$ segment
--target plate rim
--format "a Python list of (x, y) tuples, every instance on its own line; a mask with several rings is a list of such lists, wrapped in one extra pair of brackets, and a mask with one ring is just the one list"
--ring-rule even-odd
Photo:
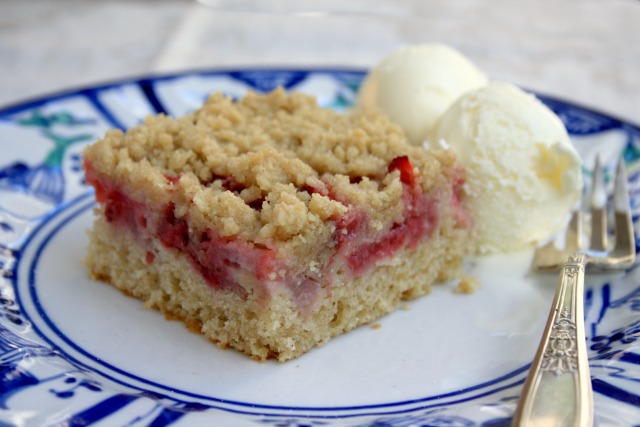
[[(55, 89), (4, 104), (0, 105), (0, 115), (6, 115), (13, 114), (21, 110), (41, 105), (47, 102), (62, 99), (81, 94), (87, 95), (87, 92), (95, 92), (129, 84), (136, 84), (140, 85), (148, 82), (168, 80), (191, 76), (211, 76), (236, 72), (302, 72), (311, 73), (316, 72), (337, 73), (341, 72), (359, 74), (364, 77), (369, 72), (370, 68), (354, 66), (306, 66), (286, 65), (282, 66), (274, 65), (248, 65), (246, 66), (228, 66), (220, 67), (210, 66), (189, 68), (171, 71), (155, 71), (132, 74), (128, 76), (100, 79), (93, 83), (66, 86), (59, 89)], [(544, 91), (534, 90), (517, 85), (523, 90), (536, 96), (593, 113), (615, 121), (622, 125), (627, 125), (640, 132), (640, 121), (636, 122), (622, 118), (605, 110)]]

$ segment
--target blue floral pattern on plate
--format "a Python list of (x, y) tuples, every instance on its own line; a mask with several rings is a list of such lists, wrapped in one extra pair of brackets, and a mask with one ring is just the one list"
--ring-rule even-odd
[[(149, 114), (162, 113), (180, 115), (195, 109), (211, 92), (222, 91), (232, 97), (241, 97), (247, 90), (266, 91), (278, 86), (313, 94), (324, 107), (345, 110), (352, 105), (364, 73), (356, 70), (263, 70), (257, 69), (185, 73), (132, 80), (63, 93), (0, 110), (0, 144), (4, 145), (0, 173), (0, 425), (83, 425), (112, 424), (134, 426), (222, 425), (292, 427), (312, 426), (385, 427), (432, 426), (507, 426), (533, 353), (528, 350), (515, 362), (500, 369), (500, 358), (509, 359), (516, 353), (484, 354), (482, 344), (463, 344), (478, 351), (477, 359), (497, 358), (487, 376), (465, 371), (464, 366), (439, 366), (438, 387), (425, 386), (425, 392), (399, 375), (401, 367), (390, 375), (372, 371), (374, 382), (358, 390), (374, 389), (373, 397), (315, 404), (313, 399), (273, 399), (253, 394), (245, 398), (225, 394), (231, 383), (202, 388), (209, 371), (198, 371), (192, 382), (182, 380), (190, 367), (170, 358), (149, 361), (167, 372), (159, 376), (127, 362), (120, 351), (105, 350), (96, 342), (111, 339), (115, 329), (106, 329), (104, 337), (92, 337), (91, 317), (79, 301), (93, 301), (91, 310), (105, 310), (94, 301), (114, 292), (108, 287), (94, 287), (83, 297), (73, 285), (86, 276), (81, 263), (83, 229), (89, 226), (94, 195), (83, 180), (81, 150), (111, 127), (129, 128)], [(621, 275), (610, 276), (587, 283), (586, 316), (590, 359), (596, 403), (596, 418), (600, 425), (633, 425), (640, 417), (640, 270), (633, 268)], [(636, 219), (640, 213), (640, 128), (605, 115), (552, 98), (540, 97), (563, 121), (586, 162), (596, 151), (611, 161), (622, 154), (628, 163), (632, 205)], [(327, 369), (326, 354), (332, 364), (340, 362), (334, 348), (327, 346), (312, 352), (320, 361), (316, 366), (313, 358), (290, 362), (286, 367), (269, 363), (250, 368), (262, 375), (289, 375), (308, 385), (292, 393), (311, 396), (317, 392), (319, 401), (328, 402), (337, 389), (321, 394), (322, 382), (305, 382), (318, 369)], [(465, 335), (464, 322), (456, 318), (454, 324), (438, 324), (420, 333), (428, 348), (444, 354), (450, 346), (434, 331), (452, 329), (445, 336)], [(391, 350), (367, 337), (347, 354), (364, 362)], [(218, 356), (214, 369), (225, 370), (246, 362), (207, 343), (204, 349)], [(390, 328), (397, 321), (410, 328), (422, 315), (422, 301), (409, 314), (389, 316)], [(467, 328), (504, 333), (504, 326), (493, 324), (495, 318), (479, 317)], [(537, 283), (524, 298), (533, 298), (532, 304), (547, 307), (551, 290), (538, 291)], [(106, 315), (119, 313), (126, 330), (129, 308), (137, 303), (127, 300), (128, 307), (110, 306)], [(538, 336), (538, 329), (526, 332), (515, 329), (501, 343), (508, 344), (522, 334), (525, 340)], [(138, 319), (148, 319), (162, 329), (174, 327), (146, 311)], [(88, 323), (86, 328), (71, 326), (64, 312), (77, 310), (76, 324)], [(422, 354), (392, 354), (399, 366), (411, 356), (420, 362)], [(365, 335), (361, 329), (342, 338), (340, 346)], [(519, 276), (524, 281), (553, 283), (554, 279)], [(128, 352), (136, 353), (137, 344), (124, 337)], [(431, 300), (451, 297), (443, 292), (424, 299)], [(506, 311), (504, 319), (526, 320)], [(351, 381), (369, 382), (366, 372)], [(239, 375), (233, 379), (251, 383), (252, 378)], [(544, 311), (532, 318), (544, 323)], [(489, 285), (487, 292), (506, 293)], [(481, 298), (482, 289), (468, 299)], [(155, 347), (146, 356), (159, 353)], [(110, 302), (123, 300), (119, 294)], [(587, 182), (591, 171), (584, 169)], [(603, 144), (598, 138), (616, 143)]]

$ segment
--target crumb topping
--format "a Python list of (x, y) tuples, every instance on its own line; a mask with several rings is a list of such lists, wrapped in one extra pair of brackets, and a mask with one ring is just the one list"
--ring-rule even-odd
[(458, 283), (454, 291), (454, 292), (462, 294), (470, 294), (476, 291), (479, 286), (479, 282), (477, 278), (469, 276), (465, 274), (462, 274)]
[(221, 237), (235, 237), (251, 242), (269, 246), (277, 241), (290, 251), (308, 250), (309, 242), (328, 241), (336, 228), (330, 220), (337, 220), (355, 209), (367, 214), (371, 231), (383, 231), (402, 219), (404, 209), (402, 171), (388, 169), (391, 162), (399, 156), (408, 156), (424, 192), (437, 188), (453, 175), (454, 158), (446, 152), (429, 153), (408, 143), (401, 129), (384, 116), (369, 112), (344, 115), (319, 107), (313, 98), (299, 93), (288, 94), (279, 89), (266, 95), (251, 93), (237, 102), (218, 94), (213, 95), (199, 110), (177, 119), (162, 115), (147, 118), (142, 124), (124, 133), (118, 130), (109, 131), (104, 138), (85, 150), (85, 158), (97, 175), (107, 177), (121, 186), (137, 201), (157, 207), (173, 202), (176, 218), (188, 217), (191, 229), (204, 230), (213, 226)]

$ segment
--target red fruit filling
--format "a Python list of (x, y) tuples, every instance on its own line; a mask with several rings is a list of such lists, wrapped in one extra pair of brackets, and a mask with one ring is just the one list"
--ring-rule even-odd
[[(425, 198), (419, 185), (420, 179), (406, 155), (393, 159), (388, 168), (389, 173), (399, 169), (403, 190), (404, 213), (402, 221), (395, 224), (384, 234), (376, 234), (369, 230), (369, 217), (353, 206), (347, 214), (336, 220), (336, 230), (333, 236), (335, 252), (328, 264), (320, 267), (316, 273), (295, 276), (283, 261), (277, 258), (275, 250), (238, 239), (220, 237), (214, 230), (208, 229), (199, 236), (193, 236), (185, 218), (176, 217), (173, 203), (167, 204), (159, 214), (128, 197), (118, 186), (98, 178), (90, 165), (86, 162), (85, 167), (88, 182), (95, 187), (97, 202), (104, 204), (106, 221), (126, 227), (144, 238), (157, 237), (165, 247), (183, 252), (211, 287), (229, 289), (242, 297), (247, 298), (247, 277), (255, 277), (258, 285), (256, 289), (262, 298), (267, 299), (274, 285), (279, 281), (289, 288), (298, 306), (304, 311), (313, 306), (321, 288), (329, 289), (331, 282), (331, 270), (340, 256), (352, 275), (357, 276), (366, 272), (381, 259), (392, 257), (396, 252), (405, 247), (415, 247), (420, 240), (432, 234), (438, 224), (438, 200)], [(231, 179), (216, 177), (223, 180), (230, 191), (240, 190), (240, 186)], [(330, 191), (308, 187), (303, 190), (323, 193), (334, 198)], [(145, 260), (149, 265), (154, 262), (155, 255), (148, 251)], [(167, 177), (167, 181), (175, 184), (179, 179)], [(256, 208), (262, 204), (260, 200), (255, 202)]]
[(373, 240), (365, 233), (368, 219), (365, 214), (353, 209), (345, 216), (338, 221), (334, 237), (337, 247), (337, 252), (342, 254), (346, 258), (346, 263), (355, 275), (363, 274), (379, 260), (392, 257), (395, 253), (407, 246), (413, 248), (424, 238), (431, 235), (437, 226), (438, 222), (438, 201), (434, 199), (426, 199), (419, 185), (419, 178), (407, 156), (395, 157), (387, 168), (389, 172), (400, 170), (400, 179), (403, 184), (403, 200), (405, 209), (402, 221), (394, 224), (389, 231)]
[(416, 176), (414, 168), (409, 159), (408, 156), (399, 156), (392, 160), (388, 167), (388, 172), (392, 172), (399, 169), (400, 175), (400, 181), (410, 187), (414, 187), (416, 183)]
[[(107, 221), (128, 228), (132, 232), (145, 238), (156, 236), (165, 247), (178, 250), (186, 254), (192, 264), (212, 287), (230, 289), (245, 299), (248, 291), (237, 279), (243, 270), (255, 275), (260, 283), (265, 283), (271, 274), (283, 267), (277, 261), (273, 249), (257, 247), (250, 243), (236, 239), (227, 239), (219, 237), (214, 231), (208, 230), (195, 240), (191, 234), (185, 218), (176, 218), (173, 203), (166, 204), (159, 216), (143, 204), (133, 200), (123, 193), (121, 189), (96, 177), (90, 165), (85, 165), (87, 180), (96, 190), (96, 200), (105, 205), (105, 217)], [(155, 257), (153, 253), (147, 252), (145, 260), (148, 264), (152, 263)], [(256, 290), (263, 293), (262, 289)]]
[(453, 188), (452, 201), (451, 201), (456, 221), (464, 227), (470, 226), (473, 222), (473, 221), (470, 215), (464, 208), (461, 201), (464, 193), (464, 186), (466, 182), (464, 170), (461, 168), (454, 169)]

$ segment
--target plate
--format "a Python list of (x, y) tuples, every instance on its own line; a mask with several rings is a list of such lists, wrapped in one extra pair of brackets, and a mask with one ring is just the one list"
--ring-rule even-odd
[[(544, 325), (557, 277), (530, 272), (531, 251), (471, 258), (466, 266), (467, 273), (479, 279), (480, 288), (470, 296), (455, 293), (455, 284), (443, 284), (428, 295), (379, 320), (375, 327), (363, 326), (293, 361), (258, 363), (234, 351), (219, 349), (204, 339), (110, 287), (88, 279), (83, 260), (95, 197), (83, 178), (81, 149), (114, 126), (125, 129), (158, 112), (179, 116), (197, 108), (211, 92), (220, 91), (237, 98), (248, 90), (267, 91), (279, 86), (315, 95), (322, 106), (343, 111), (351, 106), (365, 72), (357, 70), (246, 69), (199, 71), (129, 80), (56, 94), (0, 110), (0, 355), (0, 425), (245, 426), (301, 427), (306, 426), (507, 426)], [(640, 269), (634, 267), (625, 272), (601, 276), (589, 275), (585, 293), (587, 342), (595, 395), (596, 421), (601, 426), (628, 426), (640, 421)], [(640, 127), (555, 98), (539, 96), (562, 119), (587, 166), (599, 153), (610, 176), (617, 158), (622, 154), (628, 165), (634, 218), (640, 213)], [(589, 181), (591, 170), (584, 168), (585, 181)]]

